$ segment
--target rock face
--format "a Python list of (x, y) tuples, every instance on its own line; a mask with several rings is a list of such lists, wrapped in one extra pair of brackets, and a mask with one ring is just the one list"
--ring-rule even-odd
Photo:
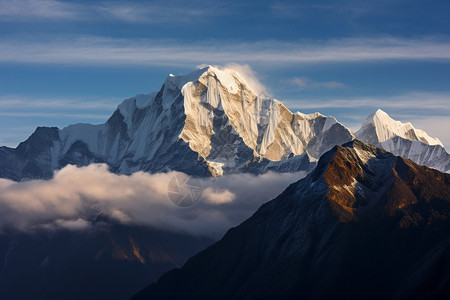
[(72, 231), (63, 230), (28, 233), (9, 233), (0, 235), (0, 298), (13, 300), (36, 299), (127, 299), (147, 284), (149, 280), (155, 280), (163, 273), (182, 264), (192, 255), (213, 242), (209, 239), (196, 237), (142, 227), (116, 224), (101, 224), (97, 222), (92, 230)]
[[(121, 174), (130, 174), (138, 171), (161, 172), (172, 170), (184, 172), (190, 175), (216, 177), (231, 173), (248, 172), (259, 174), (269, 170), (280, 172), (311, 171), (319, 157), (335, 145), (340, 145), (354, 139), (353, 133), (334, 118), (316, 114), (291, 113), (281, 102), (255, 92), (238, 73), (223, 70), (210, 66), (182, 76), (168, 76), (159, 92), (148, 95), (140, 95), (123, 101), (106, 123), (98, 125), (84, 124), (71, 125), (61, 130), (57, 128), (40, 127), (25, 141), (15, 149), (0, 146), (0, 177), (17, 180), (51, 177), (54, 171), (68, 164), (85, 165), (95, 162), (107, 163), (112, 171)], [(379, 110), (371, 116), (356, 134), (357, 138), (424, 165), (446, 172), (450, 172), (450, 157), (439, 140), (429, 137), (425, 132), (416, 129), (409, 123), (403, 124), (390, 118), (386, 113)]]
[(73, 124), (61, 130), (54, 128), (38, 128), (28, 140), (22, 143), (15, 149), (0, 147), (0, 176), (16, 180), (31, 178), (50, 178), (54, 170), (69, 164), (85, 165), (94, 162), (106, 162), (114, 172), (128, 174), (138, 171), (157, 172), (169, 170), (175, 170), (198, 176), (220, 176), (227, 173), (245, 172), (260, 173), (270, 170), (285, 172), (309, 170), (323, 153), (335, 145), (352, 140), (354, 134), (332, 117), (326, 117), (318, 113), (308, 115), (291, 112), (277, 100), (257, 95), (237, 73), (226, 72), (213, 67), (208, 67), (184, 76), (169, 76), (158, 93), (137, 96), (124, 101), (104, 125)]
[(341, 146), (337, 146), (322, 156), (317, 166), (308, 176), (287, 188), (280, 196), (264, 205), (250, 218), (237, 227), (231, 229), (220, 241), (193, 257), (181, 268), (166, 273), (158, 281), (136, 295), (133, 299), (326, 299), (445, 299), (450, 290), (450, 175), (420, 165), (356, 140)]
[(428, 134), (421, 130), (414, 128), (411, 123), (402, 123), (391, 118), (383, 111), (379, 109), (374, 114), (370, 115), (359, 130), (355, 134), (356, 138), (367, 143), (377, 146), (402, 157), (410, 159), (419, 164), (434, 168), (444, 172), (450, 172), (450, 156), (445, 149), (439, 139), (430, 137)]

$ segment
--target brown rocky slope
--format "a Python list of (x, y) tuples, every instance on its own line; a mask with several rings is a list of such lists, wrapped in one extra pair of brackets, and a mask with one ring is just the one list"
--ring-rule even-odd
[(315, 170), (305, 178), (287, 188), (280, 196), (264, 205), (250, 218), (237, 227), (233, 228), (217, 243), (193, 257), (181, 268), (166, 273), (158, 281), (136, 295), (133, 299), (319, 299), (327, 298), (350, 299), (444, 299), (450, 292), (450, 175), (422, 166), (356, 140), (341, 146), (337, 146), (322, 156)]

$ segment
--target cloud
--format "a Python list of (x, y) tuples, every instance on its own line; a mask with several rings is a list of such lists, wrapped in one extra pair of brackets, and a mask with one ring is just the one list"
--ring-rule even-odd
[(112, 174), (104, 164), (92, 164), (85, 167), (68, 166), (56, 172), (52, 180), (34, 180), (22, 182), (15, 182), (0, 178), (0, 228), (14, 228), (25, 231), (40, 229), (55, 229), (62, 228), (74, 230), (80, 230), (94, 226), (95, 219), (100, 213), (120, 223), (146, 225), (167, 230), (180, 231), (198, 235), (220, 236), (227, 229), (238, 224), (250, 216), (260, 205), (276, 196), (291, 183), (303, 177), (305, 173), (287, 174), (269, 173), (257, 176), (246, 174), (225, 176), (218, 179), (201, 179), (204, 188), (203, 197), (196, 205), (186, 208), (180, 208), (169, 200), (167, 192), (168, 184), (174, 175), (188, 177), (184, 174), (175, 172), (155, 174), (138, 172), (129, 176)]
[(257, 73), (254, 72), (250, 66), (246, 64), (229, 63), (224, 66), (220, 68), (224, 70), (236, 74), (237, 77), (244, 81), (251, 90), (257, 95), (264, 93), (268, 93), (267, 88), (263, 85), (258, 77)]
[(54, 19), (63, 19), (67, 20), (74, 19), (81, 19), (83, 15), (80, 11), (80, 6), (65, 2), (50, 0), (2, 0), (0, 3), (0, 19), (7, 20), (26, 20), (30, 21), (31, 18)]
[(225, 14), (230, 12), (230, 5), (212, 1), (187, 1), (173, 0), (144, 2), (118, 1), (108, 1), (79, 3), (51, 0), (0, 0), (0, 20), (30, 22), (38, 20), (53, 21), (94, 21), (99, 22), (117, 21), (131, 23), (169, 23), (198, 22), (205, 18)]
[(378, 108), (417, 109), (423, 111), (429, 110), (448, 115), (450, 112), (450, 107), (448, 104), (450, 101), (450, 94), (446, 93), (413, 92), (412, 92), (404, 94), (392, 96), (370, 97), (354, 97), (343, 99), (334, 98), (328, 99), (323, 99), (319, 101), (308, 99), (288, 100), (282, 101), (289, 107), (303, 109), (341, 108), (353, 108), (357, 107)]
[(12, 109), (20, 107), (22, 110), (24, 106), (25, 107), (53, 109), (57, 108), (68, 109), (84, 109), (88, 110), (97, 109), (106, 109), (110, 110), (115, 108), (120, 99), (97, 99), (93, 97), (87, 100), (87, 99), (76, 98), (72, 99), (64, 98), (42, 98), (26, 96), (8, 95), (0, 95), (0, 108), (7, 109)]
[(47, 113), (41, 112), (0, 112), (0, 116), (9, 117), (35, 117), (58, 118), (75, 118), (77, 119), (82, 118), (91, 119), (108, 120), (106, 119), (110, 117), (110, 115), (102, 114), (89, 114), (71, 113), (51, 112)]
[(295, 77), (287, 81), (287, 84), (288, 83), (295, 86), (300, 89), (313, 88), (325, 88), (329, 89), (342, 88), (347, 87), (342, 83), (334, 81), (324, 82), (317, 82), (312, 80), (305, 77)]
[[(228, 63), (222, 66), (220, 65), (214, 65), (214, 67), (219, 69), (230, 73), (237, 77), (243, 82), (257, 95), (264, 94), (267, 96), (269, 93), (267, 87), (262, 84), (260, 80), (260, 75), (255, 72), (248, 64)], [(207, 64), (200, 64), (196, 66), (197, 69), (201, 69), (210, 66)]]
[(231, 203), (236, 197), (236, 195), (228, 190), (224, 189), (223, 189), (206, 188), (203, 192), (203, 196), (204, 198), (208, 203), (217, 204)]
[(4, 40), (0, 45), (0, 62), (40, 63), (53, 64), (122, 65), (149, 65), (182, 66), (189, 67), (203, 63), (222, 65), (232, 61), (240, 64), (261, 63), (268, 65), (281, 65), (344, 62), (361, 62), (403, 60), (450, 60), (450, 41), (443, 39), (403, 39), (389, 38), (367, 39), (343, 39), (320, 42), (304, 42), (289, 43), (278, 41), (245, 42), (227, 41), (210, 41), (178, 42), (166, 40), (128, 39), (119, 39), (96, 37), (62, 37), (56, 40), (53, 36), (50, 40)]
[(371, 14), (380, 15), (388, 13), (388, 14), (395, 10), (395, 6), (398, 6), (398, 1), (385, 1), (387, 0), (371, 1), (358, 0), (356, 1), (340, 1), (324, 3), (318, 3), (314, 2), (310, 4), (296, 3), (288, 3), (276, 2), (270, 6), (270, 10), (276, 17), (287, 18), (294, 18), (300, 15), (312, 14), (316, 15), (318, 11), (327, 11), (335, 16), (340, 14), (345, 16), (348, 21), (366, 16)]

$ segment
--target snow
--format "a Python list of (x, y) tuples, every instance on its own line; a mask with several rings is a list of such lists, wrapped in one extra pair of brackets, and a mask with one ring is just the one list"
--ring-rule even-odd
[(89, 124), (83, 123), (78, 123), (80, 124), (70, 125), (64, 128), (60, 132), (60, 139), (63, 145), (62, 153), (66, 153), (70, 148), (73, 143), (77, 141), (82, 141), (87, 144), (88, 147), (91, 152), (98, 153), (99, 151), (99, 136), (104, 128), (104, 124), (96, 125)]
[(374, 114), (369, 117), (365, 124), (372, 124), (375, 126), (376, 132), (379, 142), (383, 142), (388, 140), (396, 136), (411, 140), (419, 140), (429, 145), (439, 145), (443, 147), (443, 145), (439, 139), (430, 137), (427, 133), (422, 130), (414, 128), (411, 123), (403, 123), (399, 121), (394, 120), (386, 113), (379, 108)]
[(124, 118), (125, 123), (130, 130), (132, 123), (132, 118), (137, 108), (142, 109), (151, 105), (156, 97), (156, 92), (153, 92), (149, 94), (140, 94), (130, 98), (126, 99), (120, 104), (119, 104), (117, 108), (120, 112)]
[(237, 82), (237, 78), (232, 75), (232, 74), (224, 72), (216, 68), (212, 67), (211, 66), (208, 70), (208, 76), (210, 76), (213, 74), (215, 74), (220, 82), (228, 92), (234, 94), (238, 93), (239, 89)]
[(326, 121), (322, 130), (324, 132), (330, 129), (334, 124), (338, 123), (336, 119), (335, 118), (330, 116), (331, 117), (326, 117)]
[(364, 163), (362, 164), (367, 164), (369, 160), (375, 157), (375, 154), (371, 152), (365, 151), (358, 151), (360, 150), (356, 147), (353, 148), (355, 152), (361, 160)]
[(404, 123), (394, 120), (386, 113), (379, 109), (369, 117), (355, 134), (357, 138), (364, 142), (375, 145), (395, 154), (412, 160), (419, 164), (440, 170), (444, 172), (450, 172), (450, 156), (446, 151), (439, 139), (430, 137), (425, 131), (419, 129), (415, 129), (411, 123)]
[(217, 177), (218, 176), (223, 176), (223, 169), (224, 163), (217, 162), (213, 161), (208, 161), (208, 164), (213, 170)]

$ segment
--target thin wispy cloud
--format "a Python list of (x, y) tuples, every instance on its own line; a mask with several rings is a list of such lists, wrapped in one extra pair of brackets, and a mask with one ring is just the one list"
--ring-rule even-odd
[(342, 88), (346, 87), (345, 84), (336, 81), (318, 82), (310, 79), (306, 77), (295, 77), (293, 78), (285, 81), (289, 84), (294, 86), (299, 89), (304, 89), (313, 88), (311, 89), (320, 88), (331, 89)]
[(200, 41), (193, 43), (183, 43), (172, 41), (137, 39), (118, 39), (98, 37), (80, 37), (67, 39), (52, 39), (47, 41), (27, 40), (4, 40), (0, 45), (0, 62), (41, 63), (58, 64), (139, 65), (168, 65), (189, 66), (207, 62), (217, 64), (225, 64), (233, 61), (240, 63), (263, 63), (267, 65), (281, 65), (311, 63), (387, 61), (404, 60), (423, 60), (427, 61), (450, 60), (450, 41), (444, 41), (433, 39), (414, 40), (389, 38), (365, 39), (343, 39), (324, 42), (306, 43), (287, 43), (278, 41), (244, 42), (222, 41)]
[(0, 116), (9, 117), (27, 117), (25, 118), (34, 117), (59, 118), (66, 118), (81, 119), (79, 118), (86, 119), (91, 119), (106, 120), (109, 116), (110, 115), (102, 114), (93, 114), (85, 113), (87, 114), (73, 113), (50, 112), (49, 113), (41, 112), (0, 112)]
[(400, 95), (380, 97), (351, 97), (344, 99), (335, 98), (318, 100), (313, 101), (310, 99), (286, 100), (282, 101), (289, 107), (293, 109), (312, 109), (335, 108), (376, 108), (380, 107), (389, 108), (394, 108), (413, 109), (420, 110), (423, 115), (425, 110), (431, 110), (435, 113), (450, 114), (450, 94), (446, 93), (437, 93), (413, 92)]
[(213, 1), (181, 1), (177, 0), (165, 1), (153, 1), (149, 2), (143, 1), (136, 2), (126, 1), (78, 2), (68, 2), (52, 0), (0, 0), (0, 20), (20, 22), (30, 22), (39, 20), (50, 21), (83, 21), (102, 22), (115, 21), (131, 23), (171, 23), (198, 22), (205, 18), (226, 14), (230, 11), (231, 5), (226, 5), (222, 3)]
[(359, 21), (363, 20), (369, 16), (384, 16), (401, 15), (405, 13), (405, 9), (401, 10), (407, 4), (403, 1), (385, 0), (372, 1), (364, 0), (348, 0), (344, 1), (310, 1), (310, 3), (305, 3), (305, 1), (299, 1), (292, 3), (278, 1), (269, 6), (272, 15), (279, 18), (303, 18), (308, 15), (321, 16), (321, 19), (328, 17), (335, 19), (338, 18), (347, 25), (361, 26)]
[(7, 109), (13, 109), (20, 108), (21, 110), (25, 107), (26, 108), (31, 108), (60, 109), (80, 109), (84, 110), (101, 109), (106, 109), (110, 110), (114, 109), (121, 100), (122, 99), (89, 99), (89, 100), (77, 98), (78, 99), (63, 99), (59, 98), (53, 99), (44, 98), (25, 97), (13, 95), (9, 96), (8, 95), (0, 96), (0, 108)]
[(0, 20), (15, 21), (30, 21), (34, 19), (61, 20), (59, 19), (70, 20), (82, 19), (84, 14), (81, 10), (81, 6), (74, 4), (65, 2), (50, 0), (0, 0)]

